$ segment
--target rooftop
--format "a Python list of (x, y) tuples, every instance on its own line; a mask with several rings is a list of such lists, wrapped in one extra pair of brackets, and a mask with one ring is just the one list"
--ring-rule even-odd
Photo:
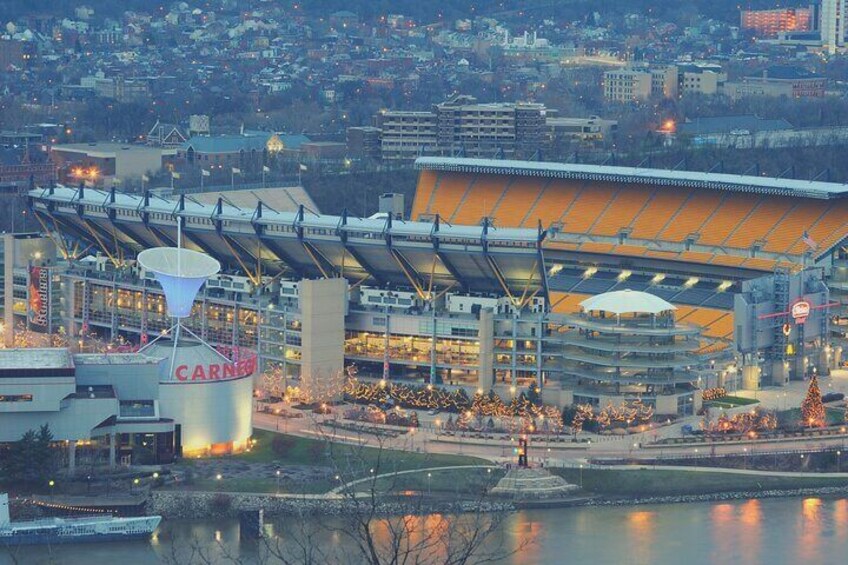
[(598, 165), (508, 160), (437, 157), (419, 157), (415, 163), (417, 169), (482, 174), (515, 175), (548, 178), (556, 178), (619, 183), (659, 185), (759, 193), (795, 197), (825, 199), (842, 197), (848, 195), (848, 185), (817, 181), (704, 172)]
[(100, 353), (98, 354), (77, 354), (73, 356), (73, 361), (77, 366), (94, 365), (115, 365), (138, 364), (158, 364), (162, 358), (157, 358), (147, 355), (139, 353)]
[(216, 204), (219, 197), (225, 198), (232, 205), (251, 210), (255, 210), (260, 201), (271, 209), (281, 212), (296, 212), (301, 204), (308, 210), (315, 213), (319, 212), (318, 207), (304, 188), (299, 186), (289, 187), (282, 187), (273, 186), (264, 188), (245, 190), (233, 190), (206, 192), (192, 194), (192, 200), (213, 206)]
[(783, 119), (766, 119), (753, 115), (742, 115), (738, 116), (724, 116), (697, 118), (677, 126), (677, 133), (684, 135), (690, 135), (722, 133), (729, 133), (734, 130), (746, 130), (750, 132), (789, 130), (794, 129), (791, 123)]
[(74, 367), (73, 360), (68, 350), (63, 348), (17, 348), (13, 349), (6, 349), (0, 350), (0, 370), (15, 369), (66, 369)]
[(92, 157), (113, 158), (120, 154), (127, 154), (131, 153), (140, 154), (144, 153), (160, 155), (164, 153), (173, 153), (173, 150), (147, 146), (105, 142), (98, 142), (96, 143), (60, 144), (51, 146), (53, 151), (67, 152), (84, 154)]

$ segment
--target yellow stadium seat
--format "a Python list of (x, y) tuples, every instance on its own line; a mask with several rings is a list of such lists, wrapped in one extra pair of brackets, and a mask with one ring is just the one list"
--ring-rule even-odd
[(570, 233), (587, 233), (590, 227), (609, 204), (618, 192), (619, 188), (613, 185), (604, 183), (598, 183), (590, 187), (585, 188), (565, 215), (561, 220), (564, 224), (563, 231)]
[(573, 202), (578, 194), (581, 186), (575, 181), (555, 180), (547, 186), (541, 196), (537, 198), (526, 216), (522, 227), (534, 227), (540, 220), (544, 229), (548, 228), (553, 223), (557, 222)]
[(442, 218), (447, 220), (453, 216), (458, 206), (470, 184), (474, 179), (473, 175), (461, 173), (441, 175), (440, 181), (432, 197), (430, 206), (426, 209), (426, 213), (431, 214), (439, 214)]
[(700, 233), (699, 244), (712, 245), (720, 245), (748, 215), (758, 203), (760, 197), (746, 194), (726, 194), (721, 204), (704, 224), (696, 230)]
[(727, 246), (742, 249), (748, 249), (757, 241), (762, 241), (769, 232), (786, 214), (792, 207), (791, 200), (784, 198), (775, 197), (762, 200), (753, 212), (742, 222), (736, 228), (723, 244)]
[(655, 239), (662, 228), (678, 211), (691, 193), (691, 189), (675, 189), (661, 188), (654, 195), (648, 204), (634, 220), (631, 225), (631, 237), (642, 239)]
[(427, 208), (429, 204), (431, 195), (435, 187), (438, 180), (438, 174), (434, 171), (426, 170), (422, 170), (419, 174), (417, 186), (412, 208), (411, 219), (418, 219), (422, 214), (426, 214)]
[(631, 223), (650, 197), (650, 190), (643, 187), (623, 187), (618, 193), (617, 197), (610, 204), (603, 214), (591, 228), (591, 234), (614, 236), (618, 234)]
[(507, 188), (509, 177), (500, 177), (480, 176), (476, 180), (462, 203), (458, 207), (450, 222), (459, 225), (479, 225), (483, 217), (491, 216), (491, 212)]
[(699, 191), (694, 194), (677, 213), (659, 235), (659, 239), (677, 242), (683, 241), (688, 235), (699, 231), (704, 222), (715, 212), (721, 202), (722, 195), (714, 191)]

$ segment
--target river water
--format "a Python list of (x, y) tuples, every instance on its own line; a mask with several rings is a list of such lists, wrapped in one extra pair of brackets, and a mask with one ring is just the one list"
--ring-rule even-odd
[[(505, 544), (514, 547), (527, 539), (534, 540), (506, 562), (516, 564), (560, 563), (587, 564), (762, 564), (836, 564), (848, 562), (848, 498), (783, 498), (745, 501), (611, 507), (587, 507), (521, 511), (508, 516), (502, 527)], [(67, 545), (54, 548), (52, 554), (46, 547), (23, 548), (16, 554), (17, 564), (93, 564), (150, 565), (166, 562), (190, 563), (187, 540), (196, 539), (204, 546), (216, 548), (216, 540), (229, 551), (249, 561), (256, 555), (255, 542), (239, 542), (239, 527), (236, 520), (206, 520), (202, 521), (165, 521), (152, 540), (144, 542)], [(322, 544), (343, 544), (343, 540), (328, 533)], [(0, 563), (16, 563), (9, 555), (0, 553)]]

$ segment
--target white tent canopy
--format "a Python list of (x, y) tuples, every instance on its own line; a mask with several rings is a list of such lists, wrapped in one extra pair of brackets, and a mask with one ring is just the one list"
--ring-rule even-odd
[(651, 314), (656, 314), (667, 311), (676, 310), (675, 306), (659, 297), (649, 293), (627, 289), (619, 291), (614, 291), (590, 297), (580, 303), (585, 311), (604, 311), (619, 315), (628, 313)]

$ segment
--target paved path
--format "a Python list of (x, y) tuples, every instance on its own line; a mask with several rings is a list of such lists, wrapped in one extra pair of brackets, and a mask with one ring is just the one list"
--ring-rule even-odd
[[(254, 424), (257, 428), (313, 438), (318, 437), (327, 438), (344, 443), (418, 452), (465, 455), (497, 460), (506, 457), (507, 445), (492, 446), (463, 443), (445, 443), (432, 440), (436, 437), (430, 429), (436, 421), (445, 421), (447, 414), (431, 415), (418, 411), (422, 427), (410, 434), (402, 434), (395, 438), (385, 437), (378, 438), (367, 434), (357, 435), (351, 432), (321, 431), (316, 429), (315, 422), (328, 418), (304, 412), (304, 418), (281, 418), (269, 413), (255, 413)], [(683, 425), (688, 425), (697, 428), (701, 420), (700, 416), (690, 416), (671, 424), (650, 428), (643, 433), (626, 436), (604, 436), (582, 432), (578, 437), (591, 440), (587, 450), (577, 450), (573, 453), (557, 453), (558, 457), (579, 461), (588, 457), (613, 457), (652, 458), (666, 451), (666, 447), (656, 447), (645, 451), (639, 447), (663, 438), (681, 437)], [(776, 387), (760, 391), (734, 391), (730, 394), (756, 398), (763, 408), (782, 409), (799, 406), (806, 393), (809, 381), (792, 381), (785, 387)], [(758, 452), (779, 451), (789, 449), (803, 449), (812, 450), (846, 446), (845, 438), (808, 438), (791, 438), (768, 444), (758, 444), (754, 447)], [(742, 449), (741, 445), (729, 444), (706, 444), (688, 447), (669, 447), (668, 451), (677, 454), (693, 454), (709, 451), (716, 454), (736, 453)], [(848, 370), (837, 370), (829, 377), (820, 378), (822, 392), (844, 392), (848, 397)], [(533, 440), (530, 446), (530, 455), (534, 460), (543, 459), (548, 453), (543, 440)], [(337, 413), (329, 418), (338, 417), (339, 407)]]
[[(654, 470), (658, 471), (667, 470), (691, 472), (735, 474), (769, 477), (808, 478), (830, 478), (848, 480), (848, 472), (832, 473), (804, 472), (795, 472), (760, 470), (713, 467), (682, 466), (664, 465), (645, 465), (641, 464), (627, 465), (603, 465), (584, 463), (578, 466), (585, 469), (627, 471)], [(560, 461), (552, 461), (547, 464), (551, 467), (573, 468), (578, 467), (575, 463)]]
[(337, 495), (343, 492), (352, 486), (369, 481), (403, 475), (427, 472), (434, 472), (450, 470), (469, 469), (497, 469), (497, 466), (489, 465), (467, 465), (465, 466), (446, 466), (407, 470), (373, 476), (355, 480), (344, 484), (329, 491), (327, 494), (333, 494)]

